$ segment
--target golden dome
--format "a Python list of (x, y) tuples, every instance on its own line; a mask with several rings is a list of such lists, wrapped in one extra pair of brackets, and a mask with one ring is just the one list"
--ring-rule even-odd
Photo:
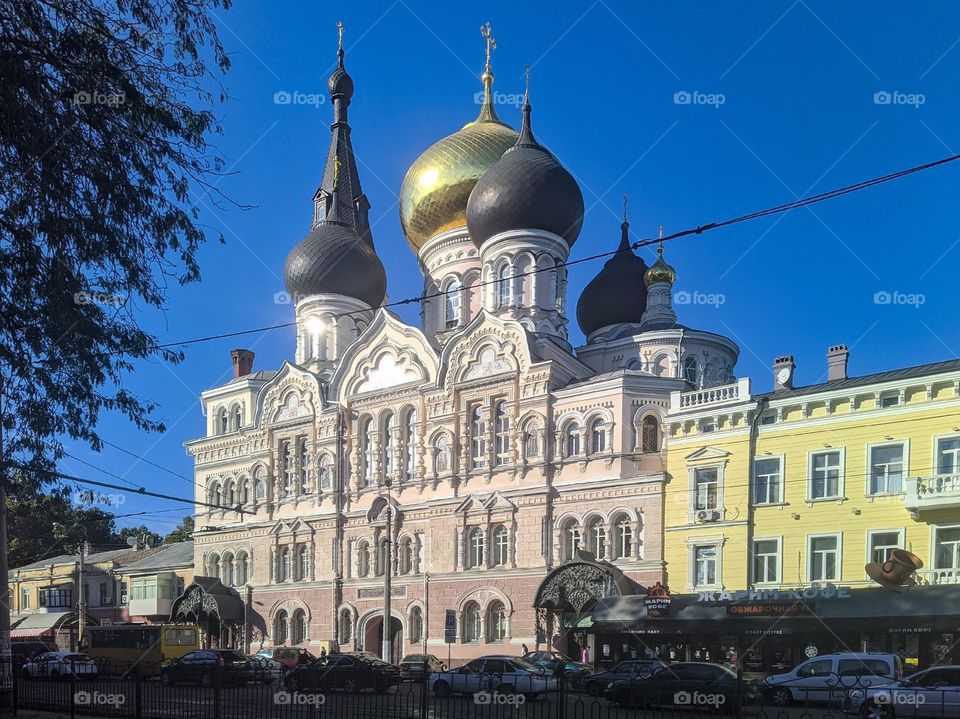
[(401, 224), (408, 243), (416, 254), (429, 239), (442, 232), (459, 227), (466, 227), (466, 205), (473, 187), (486, 170), (501, 158), (504, 152), (516, 142), (517, 132), (498, 118), (493, 107), (492, 94), (493, 75), (488, 64), (483, 76), (484, 98), (478, 118), (458, 131), (438, 141), (419, 156), (406, 173), (401, 189), (399, 203)]
[(648, 287), (655, 283), (660, 283), (664, 282), (673, 285), (676, 280), (676, 270), (663, 259), (663, 246), (662, 241), (658, 247), (658, 257), (656, 261), (645, 273), (645, 283)]

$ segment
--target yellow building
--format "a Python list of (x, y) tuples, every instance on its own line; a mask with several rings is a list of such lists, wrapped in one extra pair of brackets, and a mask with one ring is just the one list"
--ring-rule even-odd
[[(824, 383), (794, 388), (792, 357), (775, 360), (773, 392), (752, 394), (749, 380), (705, 390), (673, 393), (666, 423), (668, 476), (664, 496), (664, 555), (672, 608), (666, 617), (647, 616), (637, 602), (632, 615), (624, 602), (613, 602), (594, 619), (627, 622), (643, 640), (645, 650), (678, 658), (735, 661), (751, 672), (797, 664), (805, 656), (842, 649), (895, 651), (910, 664), (925, 666), (944, 657), (960, 637), (960, 361), (949, 361), (856, 377), (846, 377), (847, 350), (843, 345), (830, 348)], [(887, 562), (897, 547), (918, 555), (924, 566), (913, 575), (916, 584), (895, 592), (880, 586), (869, 577), (864, 565)]]

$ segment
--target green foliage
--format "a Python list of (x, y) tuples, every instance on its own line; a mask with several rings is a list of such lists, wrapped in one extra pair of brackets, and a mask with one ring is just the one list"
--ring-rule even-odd
[(180, 524), (169, 533), (164, 540), (164, 544), (169, 544), (191, 540), (194, 529), (194, 518), (188, 515), (183, 518)]

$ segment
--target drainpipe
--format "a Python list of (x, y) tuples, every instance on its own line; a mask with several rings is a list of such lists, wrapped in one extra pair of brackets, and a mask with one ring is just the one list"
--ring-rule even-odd
[[(754, 520), (755, 510), (752, 493), (753, 489), (753, 470), (756, 457), (757, 440), (759, 432), (759, 426), (761, 415), (767, 404), (768, 399), (764, 397), (757, 400), (755, 411), (750, 430), (748, 448), (747, 489), (748, 493), (747, 550), (748, 589), (752, 579), (752, 563), (751, 559), (754, 530)], [(781, 475), (781, 482), (784, 480)]]

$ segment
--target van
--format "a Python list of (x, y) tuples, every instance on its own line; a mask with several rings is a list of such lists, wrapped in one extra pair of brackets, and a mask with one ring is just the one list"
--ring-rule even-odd
[(770, 675), (764, 681), (766, 695), (775, 705), (785, 706), (795, 702), (842, 702), (849, 690), (887, 683), (902, 676), (902, 662), (896, 655), (876, 652), (842, 652), (813, 657), (801, 663), (789, 672)]

